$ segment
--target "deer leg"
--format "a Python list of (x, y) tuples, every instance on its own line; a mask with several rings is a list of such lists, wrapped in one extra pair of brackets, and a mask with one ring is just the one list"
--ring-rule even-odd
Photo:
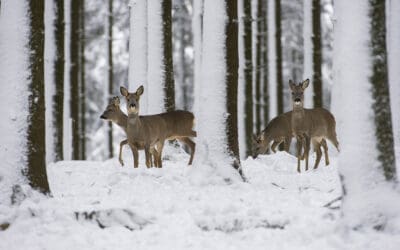
[(157, 150), (153, 147), (150, 148), (151, 159), (150, 161), (151, 167), (158, 167), (158, 165), (156, 161), (158, 156)]
[(302, 148), (302, 138), (299, 136), (296, 137), (297, 141), (296, 145), (297, 147), (297, 170), (299, 174), (301, 172), (300, 167), (301, 150)]
[(150, 168), (151, 166), (151, 158), (150, 151), (150, 147), (147, 143), (144, 148), (145, 150), (145, 155), (146, 161), (145, 161), (147, 168)]
[(318, 141), (314, 140), (312, 140), (312, 145), (313, 143), (314, 150), (316, 153), (316, 160), (314, 165), (314, 169), (317, 169), (322, 156), (321, 145)]
[(129, 144), (133, 155), (134, 163), (134, 168), (138, 168), (139, 158), (138, 150), (133, 144)]
[(271, 151), (272, 149), (273, 153), (276, 153), (276, 147), (281, 143), (280, 139), (278, 142), (278, 140), (274, 140), (271, 146)]
[(325, 158), (325, 163), (327, 167), (330, 163), (329, 161), (328, 150), (327, 143), (325, 139), (322, 139), (321, 144), (324, 150)]
[(158, 168), (162, 168), (162, 152), (164, 145), (164, 141), (159, 141), (157, 144), (157, 149), (158, 153), (157, 158)]
[(285, 145), (284, 149), (288, 154), (289, 152), (290, 147), (292, 139), (292, 138), (291, 136), (289, 137), (285, 137), (284, 140)]
[(190, 148), (190, 158), (188, 164), (188, 165), (192, 165), (193, 160), (195, 151), (195, 147), (196, 145), (191, 139), (187, 137), (182, 137), (184, 138), (178, 138), (178, 142), (179, 141), (184, 144)]
[(128, 144), (128, 140), (126, 139), (120, 142), (119, 158), (119, 161), (122, 166), (124, 166), (124, 163), (122, 157), (122, 149), (124, 145)]
[(308, 163), (309, 159), (310, 143), (310, 137), (308, 135), (304, 135), (305, 146), (304, 150), (305, 150), (304, 154), (305, 154), (306, 167), (306, 171), (308, 171)]

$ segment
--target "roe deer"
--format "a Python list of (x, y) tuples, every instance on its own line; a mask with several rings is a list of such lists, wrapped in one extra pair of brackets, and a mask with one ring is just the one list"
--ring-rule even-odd
[[(274, 118), (268, 123), (266, 127), (258, 136), (254, 135), (253, 138), (253, 158), (256, 158), (258, 154), (265, 154), (270, 148), (275, 154), (276, 150), (276, 147), (284, 141), (284, 150), (289, 153), (289, 149), (292, 138), (291, 123), (291, 112), (287, 112)], [(270, 142), (273, 142), (271, 148), (270, 146)]]
[[(304, 81), (297, 85), (290, 79), (289, 83), (292, 94), (293, 108), (291, 121), (293, 137), (294, 135), (297, 140), (297, 156), (298, 162), (297, 167), (297, 171), (300, 172), (300, 168), (301, 152), (304, 146), (304, 156), (306, 163), (306, 172), (308, 169), (308, 157), (311, 140), (314, 144), (318, 143), (322, 145), (327, 144), (322, 142), (323, 139), (327, 139), (332, 142), (339, 152), (339, 143), (337, 139), (335, 128), (336, 128), (336, 124), (334, 116), (327, 110), (322, 108), (306, 109), (304, 107), (304, 90), (309, 86), (309, 78)], [(329, 160), (326, 154), (326, 163), (329, 164)], [(317, 153), (317, 161), (318, 159), (318, 151)], [(313, 168), (317, 168), (317, 164), (316, 166)], [(326, 147), (325, 154), (327, 151)]]
[[(177, 139), (190, 147), (191, 153), (189, 164), (190, 166), (193, 160), (195, 149), (195, 143), (188, 137), (196, 137), (197, 135), (195, 131), (193, 131), (194, 121), (194, 116), (191, 112), (185, 111), (173, 111), (155, 115), (139, 116), (139, 100), (144, 90), (143, 86), (140, 86), (135, 93), (129, 93), (127, 89), (121, 86), (120, 90), (121, 94), (126, 98), (128, 115), (127, 130), (128, 140), (129, 144), (134, 146), (139, 143), (143, 143), (145, 148), (146, 158), (146, 165), (149, 165), (149, 148), (153, 145), (157, 145), (159, 166), (162, 167), (161, 157), (165, 139), (166, 140)], [(135, 156), (135, 167), (138, 165), (137, 158)], [(134, 151), (134, 157), (137, 152)]]
[[(105, 120), (110, 121), (116, 124), (127, 134), (127, 120), (128, 118), (126, 114), (121, 111), (120, 106), (120, 100), (118, 96), (112, 98), (100, 118)], [(128, 140), (126, 139), (120, 142), (119, 157), (119, 161), (122, 166), (124, 166), (124, 163), (122, 159), (122, 149), (125, 144), (128, 144)], [(158, 167), (158, 162), (156, 161), (158, 157), (158, 152), (153, 146), (150, 150), (153, 157), (153, 161), (151, 162), (152, 166), (154, 161), (154, 166)], [(142, 150), (144, 149), (144, 145), (142, 145), (144, 144), (138, 145), (137, 150)]]
[[(292, 127), (291, 123), (292, 115), (292, 110), (276, 117), (270, 121), (264, 130), (258, 136), (254, 136), (253, 145), (253, 158), (256, 158), (258, 154), (265, 154), (269, 148), (272, 141), (271, 149), (275, 154), (276, 150), (276, 147), (284, 141), (284, 150), (289, 153), (289, 150), (292, 138)], [(329, 162), (327, 146), (325, 139), (322, 139), (320, 142), (312, 137), (313, 146), (317, 156), (314, 168), (318, 167), (320, 160), (322, 156), (321, 145), (324, 149), (326, 165), (329, 165)]]

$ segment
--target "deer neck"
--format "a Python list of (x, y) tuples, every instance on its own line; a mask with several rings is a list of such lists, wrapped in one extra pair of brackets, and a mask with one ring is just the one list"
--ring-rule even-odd
[(127, 127), (133, 126), (136, 127), (140, 127), (141, 125), (141, 121), (138, 113), (134, 114), (129, 114), (127, 119), (128, 125), (127, 123)]
[(120, 110), (119, 110), (116, 122), (117, 125), (122, 128), (126, 133), (127, 130), (128, 118), (129, 117), (125, 114)]
[(305, 111), (303, 106), (299, 107), (294, 105), (293, 108), (291, 121), (292, 131), (295, 135), (296, 134), (299, 132), (303, 132), (304, 128), (305, 120), (306, 122), (305, 115)]

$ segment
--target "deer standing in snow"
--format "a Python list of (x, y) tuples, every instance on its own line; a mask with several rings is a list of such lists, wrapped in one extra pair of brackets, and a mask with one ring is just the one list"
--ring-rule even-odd
[[(308, 169), (308, 160), (311, 138), (315, 147), (316, 143), (322, 144), (324, 139), (329, 139), (339, 152), (339, 143), (336, 134), (336, 124), (334, 116), (330, 112), (323, 108), (305, 109), (304, 106), (304, 90), (309, 86), (309, 79), (308, 79), (297, 85), (290, 79), (289, 83), (292, 93), (293, 108), (291, 122), (293, 135), (297, 140), (297, 171), (300, 172), (300, 161), (302, 157), (301, 154), (302, 149), (304, 149), (304, 156), (306, 163), (306, 172)], [(329, 160), (327, 154), (327, 147), (325, 153), (326, 163), (329, 164)], [(317, 168), (317, 163), (313, 168)], [(317, 158), (318, 160), (318, 153)]]
[(191, 112), (185, 111), (173, 111), (160, 114), (143, 116), (139, 116), (139, 112), (140, 108), (139, 103), (140, 97), (143, 93), (145, 89), (141, 85), (134, 93), (130, 93), (126, 88), (122, 87), (120, 89), (121, 94), (125, 97), (127, 104), (128, 117), (127, 122), (127, 138), (129, 145), (133, 148), (134, 162), (134, 166), (138, 167), (138, 159), (137, 146), (143, 144), (146, 157), (146, 166), (150, 167), (150, 148), (155, 145), (158, 153), (158, 166), (162, 167), (161, 157), (165, 140), (171, 140), (176, 139), (188, 145), (191, 150), (189, 165), (193, 164), (192, 163), (195, 150), (195, 143), (189, 138), (198, 136), (194, 130), (193, 132), (194, 120), (194, 116)]
[[(289, 150), (292, 138), (293, 137), (291, 121), (292, 117), (292, 110), (276, 117), (270, 121), (266, 127), (258, 136), (254, 135), (253, 144), (253, 158), (256, 158), (258, 154), (265, 154), (269, 148), (275, 153), (276, 151), (276, 147), (284, 141), (284, 150), (289, 153)], [(314, 168), (317, 168), (322, 156), (321, 145), (324, 150), (325, 157), (325, 161), (326, 165), (329, 165), (329, 161), (327, 144), (325, 139), (323, 139), (319, 142), (318, 140), (312, 138), (311, 140), (316, 154), (316, 160)], [(269, 145), (273, 142), (271, 146)], [(304, 157), (304, 153), (302, 157)]]

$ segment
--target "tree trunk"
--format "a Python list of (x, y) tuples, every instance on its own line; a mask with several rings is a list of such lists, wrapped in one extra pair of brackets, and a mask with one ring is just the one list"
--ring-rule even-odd
[(269, 92), (268, 83), (269, 85), (268, 77), (269, 73), (268, 66), (268, 24), (267, 20), (268, 10), (268, 1), (264, 1), (263, 4), (262, 11), (262, 15), (263, 19), (262, 19), (263, 41), (263, 46), (262, 51), (263, 59), (262, 57), (263, 65), (262, 69), (263, 71), (263, 88), (262, 92), (263, 100), (264, 122), (265, 124), (270, 120), (269, 115)]
[(55, 20), (54, 25), (55, 51), (56, 55), (54, 65), (54, 86), (55, 90), (53, 98), (53, 118), (54, 136), (53, 134), (54, 142), (54, 160), (59, 161), (64, 159), (63, 150), (63, 132), (64, 90), (64, 42), (65, 31), (64, 10), (64, 0), (54, 0)]
[(392, 180), (393, 182), (396, 178), (396, 169), (394, 149), (391, 111), (388, 78), (386, 30), (385, 1), (377, 0), (369, 0), (370, 6), (369, 14), (371, 19), (371, 31), (372, 65), (373, 72), (370, 81), (372, 85), (372, 89), (373, 103), (372, 107), (375, 115), (375, 122), (376, 130), (375, 132), (377, 139), (378, 159), (381, 167), (387, 180)]
[(282, 61), (282, 50), (281, 33), (282, 35), (281, 26), (281, 21), (282, 17), (281, 12), (281, 0), (275, 0), (275, 18), (276, 30), (275, 34), (276, 44), (276, 64), (277, 70), (276, 68), (277, 76), (277, 104), (278, 114), (282, 114), (283, 112), (284, 107), (283, 98), (283, 82)]
[(27, 139), (27, 175), (30, 185), (35, 189), (43, 193), (50, 193), (46, 170), (45, 145), (45, 124), (44, 69), (44, 0), (39, 0), (37, 1), (29, 1), (29, 28), (30, 26), (29, 43), (30, 52), (29, 55), (29, 68), (30, 72), (29, 77), (29, 89), (31, 93), (28, 100), (29, 108)]
[[(113, 0), (108, 0), (108, 31), (107, 29), (108, 35), (108, 98), (110, 102), (113, 94), (113, 58), (112, 47), (113, 41), (112, 43), (113, 35), (112, 31), (113, 23)], [(109, 158), (113, 158), (113, 129), (112, 122), (108, 122), (108, 142), (109, 154)]]
[(172, 35), (172, 18), (171, 16), (172, 0), (163, 0), (162, 3), (163, 39), (163, 54), (164, 74), (164, 79), (165, 103), (164, 101), (166, 111), (171, 111), (175, 110), (175, 98), (174, 75), (173, 66)]
[(246, 149), (246, 156), (251, 155), (252, 145), (253, 123), (253, 81), (252, 74), (253, 70), (252, 55), (252, 19), (251, 4), (251, 0), (243, 0), (243, 8), (244, 14), (243, 21), (244, 27), (243, 39), (244, 55), (244, 61), (245, 93), (245, 103), (244, 114)]
[(243, 178), (243, 174), (240, 165), (238, 138), (237, 104), (238, 76), (239, 57), (238, 59), (238, 33), (237, 10), (237, 1), (226, 0), (226, 9), (228, 18), (225, 31), (226, 37), (226, 72), (227, 70), (226, 79), (226, 88), (227, 94), (226, 98), (227, 110), (226, 125), (228, 148), (229, 152), (234, 159), (233, 167), (238, 170)]
[(78, 160), (81, 158), (81, 154), (80, 149), (81, 149), (80, 138), (80, 129), (79, 125), (80, 121), (79, 116), (80, 99), (79, 82), (79, 34), (79, 23), (80, 15), (79, 11), (80, 7), (79, 0), (71, 0), (71, 8), (70, 41), (70, 62), (71, 60), (70, 69), (70, 108), (72, 123), (72, 160)]
[(80, 132), (80, 144), (81, 144), (80, 148), (81, 154), (80, 159), (85, 161), (86, 157), (86, 115), (85, 117), (86, 111), (86, 101), (85, 97), (86, 97), (85, 74), (85, 25), (84, 19), (85, 15), (85, 0), (80, 0), (80, 22), (79, 24), (80, 28), (79, 32), (80, 32), (79, 46), (80, 52), (79, 51), (80, 58), (79, 65), (80, 73), (79, 71), (80, 77), (80, 101), (79, 99), (80, 105), (80, 126), (79, 124)]
[[(262, 13), (262, 0), (258, 0), (257, 2), (256, 27), (257, 27), (256, 34), (256, 53), (255, 64), (256, 62), (255, 69), (255, 124), (256, 132), (259, 133), (261, 129), (261, 83), (262, 77), (261, 73), (262, 69), (262, 55), (261, 51), (262, 47), (262, 23), (261, 19), (263, 18)], [(251, 140), (252, 136), (250, 139)]]
[(314, 107), (323, 107), (322, 79), (322, 73), (321, 69), (322, 63), (322, 51), (321, 28), (321, 5), (320, 0), (312, 0), (312, 20), (313, 34), (312, 38), (313, 44), (313, 81), (314, 103)]

